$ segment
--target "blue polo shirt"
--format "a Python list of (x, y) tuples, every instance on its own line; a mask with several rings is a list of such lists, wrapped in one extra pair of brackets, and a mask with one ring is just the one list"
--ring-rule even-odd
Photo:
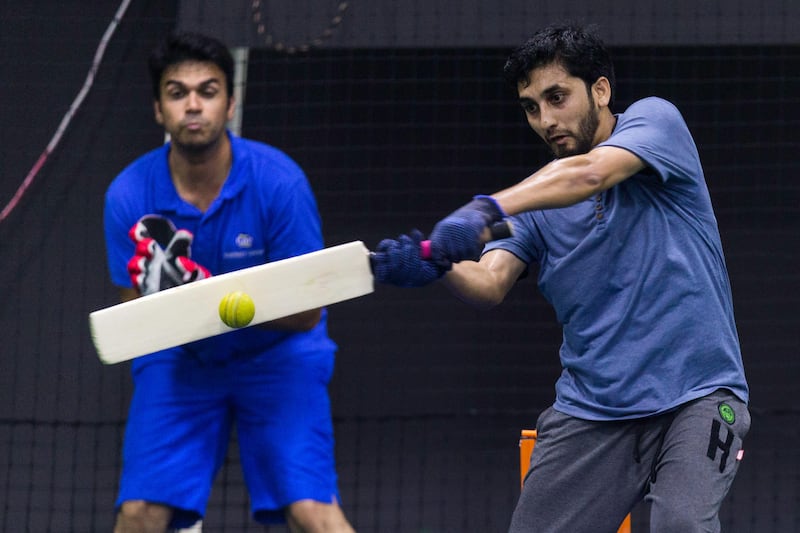
[[(122, 287), (132, 287), (126, 264), (134, 253), (134, 244), (128, 237), (128, 231), (144, 214), (159, 214), (171, 220), (177, 228), (185, 228), (193, 233), (192, 259), (206, 267), (215, 275), (319, 250), (323, 247), (320, 219), (315, 199), (307, 179), (298, 165), (280, 150), (258, 142), (240, 138), (228, 133), (232, 145), (233, 165), (218, 197), (204, 213), (180, 198), (171, 180), (168, 164), (169, 143), (140, 157), (121, 172), (108, 188), (105, 199), (104, 223), (109, 267), (113, 284)], [(188, 344), (176, 350), (165, 350), (164, 356), (174, 356), (185, 350), (202, 359), (217, 360), (275, 352), (289, 353), (336, 349), (326, 332), (326, 313), (321, 321), (311, 332), (296, 333), (247, 328)]]
[(556, 385), (556, 410), (591, 421), (635, 418), (661, 413), (720, 388), (728, 389), (745, 402), (749, 399), (734, 317), (730, 285), (717, 226), (697, 149), (681, 114), (670, 102), (652, 97), (637, 101), (619, 116), (611, 137), (599, 146), (615, 146), (633, 152), (647, 165), (646, 169), (602, 193), (566, 208), (526, 212), (514, 217), (515, 236), (489, 244), (486, 251), (497, 248), (508, 250), (525, 262), (539, 264), (538, 288), (552, 306), (564, 331), (560, 354), (563, 371)]

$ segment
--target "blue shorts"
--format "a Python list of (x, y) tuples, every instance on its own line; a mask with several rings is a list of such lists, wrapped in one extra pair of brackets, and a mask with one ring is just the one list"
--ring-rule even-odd
[(303, 354), (269, 355), (236, 359), (223, 363), (204, 363), (176, 349), (174, 354), (149, 356), (153, 361), (137, 365), (134, 372), (134, 391), (129, 413), (123, 450), (123, 467), (116, 507), (126, 500), (140, 500), (167, 505), (176, 510), (170, 527), (186, 527), (203, 516), (216, 473), (225, 460), (231, 429), (236, 428), (242, 469), (249, 492), (253, 517), (261, 523), (283, 523), (285, 506), (302, 499), (311, 499), (327, 503), (339, 500), (335, 468), (332, 420), (327, 387), (332, 373), (334, 354), (329, 351)]

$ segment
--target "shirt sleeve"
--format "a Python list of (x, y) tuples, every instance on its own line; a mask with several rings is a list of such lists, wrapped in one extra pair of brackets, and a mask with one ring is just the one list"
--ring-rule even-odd
[(118, 192), (118, 187), (113, 184), (105, 194), (104, 213), (104, 232), (108, 266), (112, 282), (116, 287), (131, 288), (132, 284), (127, 271), (127, 263), (134, 254), (135, 246), (128, 236), (128, 232), (133, 224), (125, 212), (123, 201)]
[(304, 172), (291, 158), (283, 154), (277, 161), (277, 171), (282, 174), (277, 186), (268, 190), (262, 189), (261, 194), (269, 194), (271, 198), (262, 197), (262, 205), (270, 205), (266, 229), (266, 239), (269, 244), (268, 261), (275, 261), (319, 250), (323, 247), (321, 220), (314, 194)]
[(696, 181), (697, 177), (702, 175), (697, 148), (686, 124), (678, 109), (668, 101), (654, 96), (634, 102), (618, 119), (618, 123), (611, 137), (597, 146), (614, 146), (628, 150), (644, 161), (646, 165), (652, 169), (662, 182), (679, 181)]
[(525, 263), (529, 265), (534, 262), (539, 262), (543, 256), (544, 246), (543, 240), (534, 216), (533, 212), (524, 212), (510, 217), (513, 228), (513, 235), (505, 239), (487, 242), (483, 253), (496, 249), (500, 249), (508, 251)]

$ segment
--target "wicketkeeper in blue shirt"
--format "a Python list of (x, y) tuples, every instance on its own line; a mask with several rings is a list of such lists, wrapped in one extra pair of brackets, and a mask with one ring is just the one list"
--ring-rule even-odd
[[(190, 526), (203, 517), (215, 475), (225, 460), (232, 429), (236, 429), (241, 464), (254, 518), (263, 523), (286, 522), (293, 533), (353, 533), (339, 504), (330, 401), (327, 388), (334, 366), (335, 343), (328, 337), (325, 309), (316, 309), (136, 358), (132, 366), (134, 389), (126, 427), (115, 533), (150, 532)], [(274, 147), (235, 136), (225, 128), (233, 113), (233, 59), (223, 43), (203, 35), (180, 32), (168, 36), (150, 55), (155, 119), (170, 136), (170, 142), (138, 158), (119, 174), (106, 192), (104, 222), (111, 277), (124, 301), (207, 277), (319, 250), (323, 245), (320, 219), (314, 196), (303, 171), (292, 159)]]

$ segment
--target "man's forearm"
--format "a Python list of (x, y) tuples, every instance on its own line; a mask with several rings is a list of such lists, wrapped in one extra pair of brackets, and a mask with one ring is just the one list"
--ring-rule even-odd
[(646, 167), (641, 159), (626, 150), (610, 146), (603, 146), (592, 150), (588, 153), (559, 159), (552, 161), (524, 180), (492, 195), (504, 211), (510, 215), (527, 211), (565, 207), (576, 204), (617, 184)]

